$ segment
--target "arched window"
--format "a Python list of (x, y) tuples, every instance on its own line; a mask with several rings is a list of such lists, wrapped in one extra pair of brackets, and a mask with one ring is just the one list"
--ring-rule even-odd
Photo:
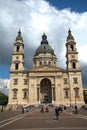
[(79, 96), (79, 88), (75, 87), (77, 88), (74, 88), (75, 94), (75, 98), (78, 98)]
[(41, 67), (42, 63), (42, 62), (40, 61), (39, 63)]
[(28, 98), (28, 89), (24, 88), (26, 89), (23, 89), (23, 98), (26, 99)]
[(20, 46), (17, 46), (16, 51), (19, 52), (20, 48)]
[(76, 63), (74, 61), (72, 64), (73, 69), (77, 68), (76, 67)]
[(15, 70), (18, 70), (19, 64), (17, 62), (15, 65)]
[(18, 89), (14, 88), (13, 91), (13, 98), (15, 98), (16, 100), (17, 96)]
[(70, 45), (70, 50), (73, 51), (74, 51), (74, 46), (72, 45)]
[(24, 98), (27, 98), (27, 93), (28, 92), (24, 91)]
[(51, 64), (50, 60), (48, 63), (49, 67)]
[(65, 93), (64, 96), (65, 94), (65, 98), (69, 98), (69, 88), (64, 88), (64, 92)]

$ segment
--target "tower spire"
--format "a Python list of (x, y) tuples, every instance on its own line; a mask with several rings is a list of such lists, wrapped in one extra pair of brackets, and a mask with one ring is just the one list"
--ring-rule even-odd
[(18, 34), (16, 38), (16, 42), (17, 41), (19, 40), (23, 42), (23, 38), (22, 38), (20, 29), (19, 28)]
[(68, 31), (67, 41), (72, 40), (74, 41), (74, 39), (71, 33), (70, 27)]

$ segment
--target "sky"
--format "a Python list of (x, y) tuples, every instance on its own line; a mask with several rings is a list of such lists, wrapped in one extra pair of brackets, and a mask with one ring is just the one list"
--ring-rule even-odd
[(59, 67), (66, 68), (66, 57), (65, 59), (66, 52), (66, 48), (65, 46), (68, 33), (68, 29), (70, 28), (76, 43), (78, 54), (78, 56), (82, 72), (82, 75), (83, 87), (87, 87), (87, 57), (86, 59), (87, 51), (87, 0), (0, 0), (0, 91), (5, 90), (7, 85), (7, 88), (9, 88), (10, 73), (9, 73), (12, 60), (12, 55), (14, 43), (20, 28), (22, 35), (24, 43), (25, 64), (25, 69), (27, 69), (32, 68), (32, 64), (33, 60), (32, 59), (34, 55), (35, 51), (40, 44), (42, 35), (45, 31), (49, 43), (54, 50), (55, 53), (58, 59), (57, 66)]

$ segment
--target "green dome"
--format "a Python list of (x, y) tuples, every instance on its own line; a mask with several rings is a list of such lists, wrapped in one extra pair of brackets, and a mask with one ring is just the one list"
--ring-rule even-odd
[(49, 53), (54, 54), (54, 51), (50, 45), (48, 44), (47, 37), (44, 33), (42, 36), (42, 38), (41, 45), (38, 47), (35, 53), (35, 55), (42, 53)]

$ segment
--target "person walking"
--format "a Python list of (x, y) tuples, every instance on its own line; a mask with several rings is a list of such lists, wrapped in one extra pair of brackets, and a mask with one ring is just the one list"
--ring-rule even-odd
[(58, 120), (59, 116), (59, 107), (56, 107), (55, 110), (55, 112), (57, 120)]
[(24, 113), (24, 108), (22, 106), (22, 113)]
[(78, 112), (78, 109), (76, 104), (75, 106), (75, 114), (79, 113)]

